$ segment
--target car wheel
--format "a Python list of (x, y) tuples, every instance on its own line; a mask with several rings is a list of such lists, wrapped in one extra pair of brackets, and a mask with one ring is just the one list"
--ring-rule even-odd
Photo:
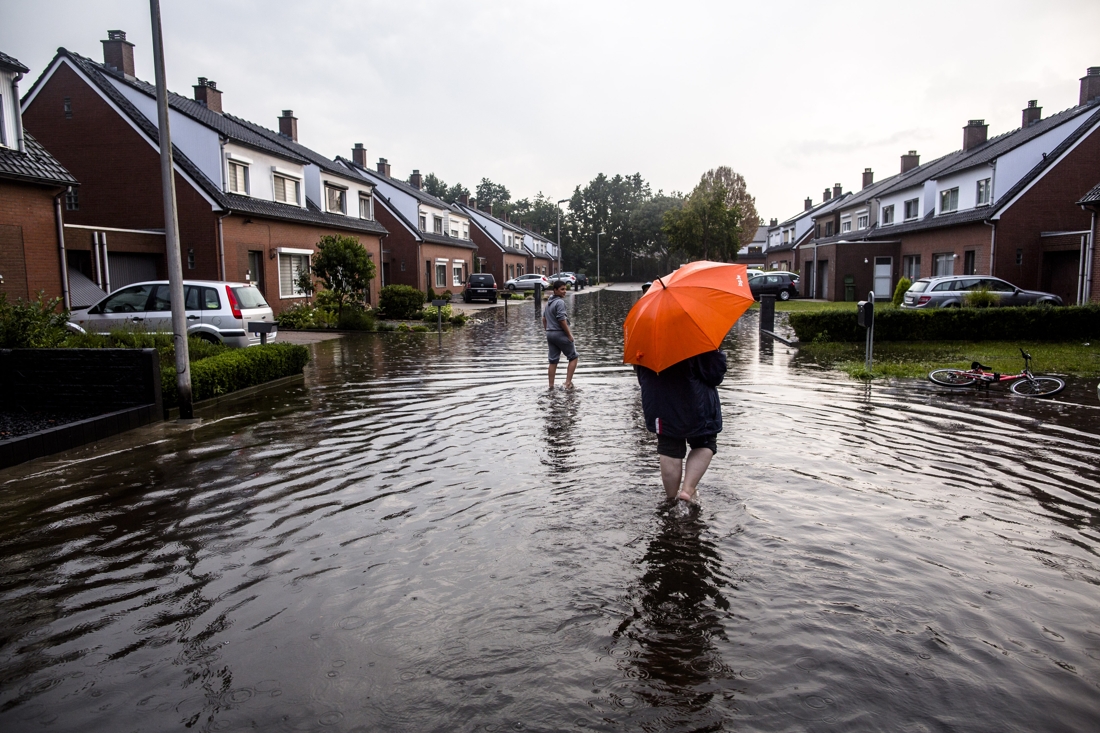
[(505, 288), (510, 291), (514, 291), (517, 289), (516, 288), (515, 284), (506, 284)]
[(783, 290), (778, 293), (778, 299), (782, 301), (787, 301), (790, 299), (791, 295), (790, 291), (786, 290)]
[(497, 303), (497, 299), (498, 298), (494, 297), (489, 301), (493, 304), (495, 304)]
[(222, 342), (214, 336), (208, 333), (203, 332), (196, 335), (198, 338), (208, 343), (216, 345)]

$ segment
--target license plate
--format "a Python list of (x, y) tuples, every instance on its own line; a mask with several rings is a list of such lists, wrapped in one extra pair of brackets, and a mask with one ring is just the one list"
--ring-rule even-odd
[(486, 294), (487, 292), (487, 290), (483, 289), (478, 289), (476, 292), (479, 294)]

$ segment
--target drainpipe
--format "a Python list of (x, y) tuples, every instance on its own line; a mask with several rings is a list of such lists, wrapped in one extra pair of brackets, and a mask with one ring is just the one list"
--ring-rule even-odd
[(995, 276), (994, 270), (996, 247), (995, 234), (996, 236), (996, 223), (985, 219), (984, 223), (991, 227), (991, 235), (990, 256), (989, 273), (990, 277)]
[(111, 284), (110, 280), (107, 241), (107, 237), (106, 232), (100, 232), (100, 240), (102, 251), (103, 282), (104, 282), (107, 294), (111, 293)]
[(1083, 305), (1086, 297), (1085, 280), (1087, 257), (1087, 244), (1088, 234), (1082, 234), (1081, 237), (1079, 251), (1079, 269), (1077, 281), (1077, 288), (1076, 305)]
[(1090, 231), (1088, 235), (1088, 245), (1086, 261), (1086, 284), (1085, 288), (1084, 303), (1086, 304), (1090, 301), (1092, 296), (1093, 280), (1092, 274), (1094, 265), (1095, 241), (1095, 236), (1097, 225), (1097, 220), (1096, 211), (1093, 210), (1092, 215)]
[(227, 280), (226, 274), (225, 251), (224, 246), (223, 219), (233, 213), (228, 211), (224, 214), (219, 216), (217, 222), (217, 229), (221, 279), (223, 282)]
[(93, 265), (93, 271), (95, 283), (99, 288), (103, 288), (101, 265), (100, 266), (99, 236), (99, 232), (93, 232), (93, 245), (92, 249)]
[(71, 301), (69, 289), (69, 282), (65, 245), (64, 241), (63, 218), (61, 204), (61, 198), (67, 191), (62, 191), (54, 197), (55, 220), (57, 232), (59, 251), (61, 282), (61, 288), (63, 300), (63, 304), (66, 311), (71, 310)]
[(20, 153), (26, 153), (24, 131), (19, 104), (20, 97), (18, 89), (18, 83), (23, 77), (23, 73), (16, 73), (12, 80), (12, 89), (14, 102), (16, 106), (14, 117), (17, 148)]

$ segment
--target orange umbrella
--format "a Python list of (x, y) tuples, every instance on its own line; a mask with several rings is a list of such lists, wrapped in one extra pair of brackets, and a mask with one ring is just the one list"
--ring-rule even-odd
[(624, 363), (638, 364), (659, 372), (680, 361), (717, 348), (735, 322), (755, 302), (748, 285), (747, 266), (706, 261), (698, 261), (683, 266), (670, 275), (657, 280), (632, 308), (624, 324)]

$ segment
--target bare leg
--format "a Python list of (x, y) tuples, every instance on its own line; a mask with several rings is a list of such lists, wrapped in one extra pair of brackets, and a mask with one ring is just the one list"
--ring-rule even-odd
[(564, 386), (567, 390), (573, 387), (572, 379), (579, 359), (574, 359), (568, 362), (566, 380)]
[(556, 372), (557, 368), (557, 363), (550, 363), (548, 367), (548, 374), (549, 388), (552, 389), (554, 388)]
[(714, 454), (709, 448), (695, 448), (688, 453), (685, 465), (683, 488), (679, 496), (689, 501), (695, 501), (697, 493), (697, 486), (708, 468)]
[(683, 467), (683, 460), (663, 455), (659, 455), (662, 482), (668, 498), (672, 499), (676, 497), (679, 491), (681, 483)]

